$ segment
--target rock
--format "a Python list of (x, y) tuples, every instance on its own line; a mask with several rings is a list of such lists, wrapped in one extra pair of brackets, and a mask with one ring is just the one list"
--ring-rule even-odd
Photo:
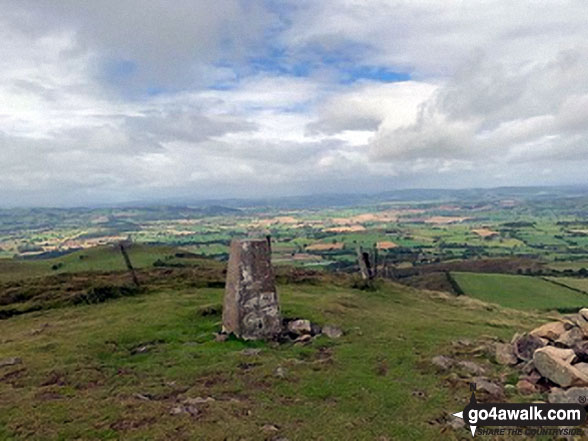
[(310, 320), (305, 320), (299, 319), (297, 320), (293, 320), (288, 323), (288, 331), (294, 334), (300, 335), (307, 334), (311, 334), (312, 329)]
[(12, 366), (17, 365), (22, 363), (22, 360), (18, 357), (10, 357), (8, 358), (0, 359), (0, 367)]
[(573, 347), (574, 345), (582, 340), (584, 335), (581, 329), (577, 327), (574, 327), (564, 332), (556, 341), (556, 343), (569, 348)]
[(516, 387), (519, 393), (523, 395), (530, 395), (536, 393), (537, 391), (535, 384), (526, 380), (522, 379), (517, 382)]
[(339, 328), (335, 326), (329, 325), (325, 325), (322, 330), (322, 333), (328, 337), (334, 339), (339, 338), (343, 335), (343, 331)]
[(216, 333), (215, 336), (215, 341), (218, 342), (224, 342), (228, 339), (228, 335), (225, 333)]
[(293, 341), (295, 342), (293, 343), (303, 344), (311, 341), (312, 340), (312, 336), (310, 334), (306, 334), (302, 335)]
[(459, 367), (466, 371), (470, 374), (475, 375), (482, 375), (485, 373), (485, 369), (476, 363), (469, 361), (461, 361), (457, 363)]
[(279, 429), (277, 426), (269, 424), (266, 424), (261, 428), (263, 432), (268, 433), (274, 433), (279, 431)]
[(522, 334), (516, 331), (512, 338), (510, 342), (512, 344), (513, 344), (521, 337), (526, 334)]
[(448, 357), (441, 355), (432, 358), (431, 363), (432, 361), (432, 364), (439, 368), (443, 370), (447, 370), (451, 368), (454, 364), (455, 362), (456, 361)]
[(518, 361), (518, 359), (514, 352), (513, 346), (511, 344), (497, 343), (495, 349), (495, 354), (496, 360), (499, 364), (506, 365), (515, 365)]
[(311, 335), (316, 336), (316, 335), (320, 335), (322, 333), (322, 329), (321, 326), (315, 323), (311, 323)]
[(531, 331), (529, 334), (537, 337), (546, 338), (552, 341), (556, 340), (566, 331), (566, 327), (564, 323), (560, 321), (547, 323)]
[(286, 370), (282, 367), (280, 366), (276, 368), (273, 375), (279, 378), (285, 378), (286, 374)]
[(457, 430), (461, 429), (465, 427), (465, 423), (463, 419), (461, 418), (453, 417), (448, 420), (447, 425), (449, 427), (453, 430)]
[(476, 384), (476, 390), (485, 392), (492, 396), (492, 397), (499, 398), (503, 396), (503, 389), (499, 385), (492, 382), (485, 378), (480, 377), (476, 377), (471, 380)]
[(188, 414), (192, 416), (196, 416), (200, 413), (198, 409), (194, 406), (188, 405), (189, 406), (183, 405), (177, 405), (179, 406), (175, 406), (170, 409), (170, 415), (175, 415)]
[[(584, 404), (587, 396), (588, 398), (588, 387), (572, 387), (566, 390), (558, 388), (552, 388), (548, 396), (548, 402), (553, 403), (579, 403)], [(580, 396), (584, 398), (584, 403), (582, 403)]]
[(581, 373), (587, 377), (588, 377), (588, 363), (582, 362), (581, 363), (577, 363), (573, 365), (576, 369), (578, 369)]
[(259, 348), (247, 348), (240, 351), (241, 356), (242, 355), (249, 356), (257, 356), (261, 353), (261, 349)]
[(183, 404), (190, 406), (193, 406), (199, 404), (204, 404), (217, 401), (212, 397), (208, 397), (204, 398), (200, 397), (196, 397), (194, 398), (188, 398), (183, 401)]
[(533, 359), (528, 361), (520, 363), (517, 367), (519, 368), (521, 372), (525, 374), (529, 374), (535, 370), (535, 367), (533, 363)]
[(524, 334), (515, 340), (513, 348), (516, 356), (520, 359), (526, 361), (532, 360), (534, 352), (538, 349), (545, 346), (545, 342), (540, 338), (536, 336), (528, 334)]
[(533, 384), (534, 384), (538, 383), (541, 379), (542, 378), (540, 374), (535, 370), (534, 370), (527, 375), (521, 377), (520, 379), (527, 381)]
[(575, 344), (572, 349), (573, 349), (577, 357), (581, 360), (583, 360), (588, 361), (588, 341), (580, 341)]
[(571, 314), (563, 317), (563, 320), (569, 322), (575, 326), (582, 328), (583, 327), (588, 325), (588, 321), (583, 317), (579, 314)]
[(584, 375), (577, 369), (570, 364), (575, 357), (573, 350), (569, 349), (562, 349), (549, 346), (541, 348), (536, 351), (533, 358), (535, 366), (539, 373), (554, 383), (563, 387), (567, 387), (577, 385), (588, 385), (588, 376)]
[(238, 240), (234, 239), (231, 243), (226, 282), (223, 312), (223, 331), (227, 333), (233, 333), (238, 337), (248, 340), (265, 339), (275, 339), (281, 332), (281, 319), (273, 269), (271, 263), (271, 254), (270, 243), (268, 239), (248, 239)]
[(588, 321), (588, 308), (583, 308), (579, 310), (579, 315), (583, 318)]

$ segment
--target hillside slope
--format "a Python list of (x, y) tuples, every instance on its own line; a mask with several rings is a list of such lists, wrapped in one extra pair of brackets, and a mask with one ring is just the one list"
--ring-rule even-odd
[[(0, 358), (21, 357), (22, 364), (0, 368), (0, 440), (116, 439), (135, 440), (249, 439), (323, 439), (327, 440), (412, 439), (459, 439), (466, 434), (465, 429), (451, 430), (435, 421), (445, 421), (449, 413), (462, 409), (468, 398), (466, 381), (440, 374), (429, 362), (433, 356), (445, 353), (457, 339), (476, 339), (485, 334), (507, 339), (517, 330), (530, 329), (540, 319), (532, 314), (489, 307), (469, 299), (416, 290), (391, 283), (382, 284), (376, 291), (364, 291), (317, 281), (309, 284), (287, 284), (279, 286), (284, 315), (342, 326), (346, 335), (334, 341), (322, 336), (305, 346), (288, 344), (246, 343), (239, 341), (216, 342), (213, 333), (219, 329), (222, 289), (181, 286), (160, 287), (147, 294), (119, 299), (96, 305), (73, 306), (21, 315), (0, 321)], [(246, 348), (259, 348), (259, 354), (249, 354)], [(183, 412), (187, 398), (192, 414)]]

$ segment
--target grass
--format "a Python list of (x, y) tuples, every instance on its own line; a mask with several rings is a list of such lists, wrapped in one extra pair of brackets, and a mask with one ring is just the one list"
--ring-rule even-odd
[[(74, 252), (55, 258), (48, 259), (30, 260), (0, 259), (0, 282), (12, 281), (35, 277), (41, 277), (56, 274), (101, 271), (125, 271), (126, 267), (120, 251), (113, 246), (102, 246)], [(135, 268), (151, 267), (157, 259), (164, 259), (178, 251), (176, 247), (166, 246), (149, 246), (136, 244), (128, 249), (129, 256)]]
[[(216, 342), (212, 334), (220, 328), (220, 313), (203, 315), (199, 311), (220, 311), (222, 289), (171, 286), (136, 297), (127, 297), (100, 304), (63, 308), (27, 314), (0, 321), (0, 358), (19, 356), (23, 365), (0, 368), (0, 440), (102, 440), (113, 439), (138, 440), (181, 440), (268, 439), (280, 435), (292, 440), (313, 439), (335, 440), (382, 439), (460, 439), (467, 435), (466, 429), (456, 432), (440, 431), (444, 427), (428, 423), (464, 407), (469, 398), (465, 383), (454, 390), (448, 388), (443, 378), (429, 363), (431, 357), (445, 352), (457, 338), (475, 338), (487, 334), (508, 340), (515, 331), (532, 328), (539, 320), (535, 315), (508, 310), (494, 310), (463, 297), (436, 294), (383, 282), (376, 291), (363, 291), (324, 283), (280, 285), (279, 292), (284, 315), (342, 326), (346, 334), (338, 341), (320, 337), (306, 346), (237, 341)], [(199, 416), (171, 415), (170, 410), (187, 398), (211, 396), (215, 401), (198, 405)], [(240, 352), (247, 347), (261, 348), (259, 356), (246, 356)], [(278, 432), (265, 433), (263, 425), (276, 425)], [(279, 366), (286, 372), (283, 378), (274, 374)], [(148, 347), (144, 353), (134, 353), (141, 346)]]
[(578, 290), (583, 292), (588, 293), (588, 279), (584, 278), (562, 277), (550, 277), (547, 279), (557, 283), (562, 284), (570, 287), (570, 288)]
[(577, 309), (588, 305), (588, 296), (540, 278), (520, 275), (493, 274), (454, 272), (452, 276), (465, 294), (483, 301), (498, 304), (506, 307), (527, 310), (531, 309), (544, 310), (566, 310)]

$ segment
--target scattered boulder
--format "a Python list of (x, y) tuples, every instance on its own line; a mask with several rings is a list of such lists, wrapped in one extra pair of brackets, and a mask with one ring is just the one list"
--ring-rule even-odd
[(588, 387), (572, 387), (566, 390), (559, 388), (552, 388), (548, 396), (548, 402), (553, 403), (582, 403), (582, 398), (585, 402), (586, 397), (588, 397)]
[(8, 358), (0, 359), (0, 367), (12, 366), (17, 365), (22, 363), (22, 360), (18, 357), (10, 357)]
[(215, 333), (215, 341), (218, 342), (223, 342), (227, 340), (228, 339), (228, 335), (226, 333), (218, 332), (220, 333)]
[(499, 364), (506, 365), (514, 365), (518, 363), (518, 359), (514, 352), (513, 346), (511, 344), (497, 343), (495, 349), (495, 356), (496, 360)]
[(432, 358), (431, 363), (432, 361), (432, 364), (439, 368), (443, 370), (447, 370), (451, 368), (454, 364), (455, 362), (456, 361), (448, 357), (441, 355)]
[(294, 340), (294, 343), (303, 344), (311, 341), (312, 340), (312, 336), (309, 334), (304, 334)]
[(194, 406), (190, 405), (177, 405), (179, 406), (175, 406), (170, 409), (170, 415), (176, 415), (187, 414), (192, 416), (196, 416), (199, 415), (200, 411)]
[(259, 348), (248, 348), (241, 350), (240, 353), (245, 356), (257, 356), (261, 353), (261, 349)]
[(579, 310), (579, 315), (583, 318), (588, 321), (588, 308), (583, 308)]
[(514, 342), (514, 351), (517, 357), (522, 360), (527, 361), (532, 360), (534, 352), (538, 349), (543, 347), (547, 344), (544, 340), (537, 336), (529, 334), (523, 334), (517, 338)]
[(311, 334), (312, 328), (310, 320), (296, 319), (298, 320), (293, 320), (288, 323), (287, 327), (289, 332), (299, 335), (307, 334)]
[(334, 339), (339, 338), (343, 335), (343, 331), (339, 328), (335, 326), (329, 325), (325, 325), (322, 329), (322, 333), (328, 337)]
[(461, 361), (457, 363), (457, 367), (458, 366), (470, 374), (475, 375), (481, 375), (485, 374), (485, 369), (476, 363), (475, 362), (467, 361)]
[(495, 398), (499, 398), (503, 396), (503, 390), (501, 386), (491, 381), (486, 378), (480, 377), (475, 377), (471, 380), (476, 383), (476, 390), (481, 391), (488, 393), (491, 397)]
[(518, 391), (521, 395), (530, 395), (536, 393), (537, 391), (535, 384), (527, 380), (523, 379), (522, 379), (517, 382), (516, 387)]
[(588, 361), (588, 341), (580, 341), (582, 342), (577, 342), (573, 347), (573, 349), (575, 353), (579, 360), (584, 361)]
[(535, 366), (539, 373), (554, 383), (563, 387), (567, 387), (577, 385), (588, 385), (588, 377), (571, 365), (571, 361), (575, 358), (575, 354), (573, 350), (569, 349), (562, 349), (549, 346), (547, 347), (538, 349), (535, 353), (533, 359)]
[(588, 377), (588, 363), (582, 362), (581, 363), (577, 363), (573, 365), (578, 370), (587, 377)]
[(270, 424), (265, 424), (261, 429), (263, 432), (268, 433), (274, 433), (279, 431), (279, 429), (277, 426)]
[(555, 341), (569, 328), (564, 322), (558, 321), (556, 322), (550, 322), (543, 325), (533, 330), (529, 333), (530, 335)]
[(209, 396), (209, 397), (204, 398), (202, 397), (188, 398), (183, 401), (184, 406), (185, 405), (192, 406), (199, 404), (204, 404), (217, 401), (214, 398)]
[(570, 348), (574, 346), (578, 342), (582, 341), (584, 335), (582, 331), (579, 327), (574, 327), (561, 334), (560, 336), (555, 342), (556, 344)]

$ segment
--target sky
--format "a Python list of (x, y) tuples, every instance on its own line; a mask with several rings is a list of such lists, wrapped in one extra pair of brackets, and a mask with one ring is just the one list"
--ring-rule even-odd
[(249, 198), (326, 193), (368, 193), (405, 188), (451, 188), (532, 185), (588, 184), (588, 3), (583, 0), (456, 1), (452, 0), (115, 0), (0, 0), (0, 206), (72, 206), (177, 199)]

